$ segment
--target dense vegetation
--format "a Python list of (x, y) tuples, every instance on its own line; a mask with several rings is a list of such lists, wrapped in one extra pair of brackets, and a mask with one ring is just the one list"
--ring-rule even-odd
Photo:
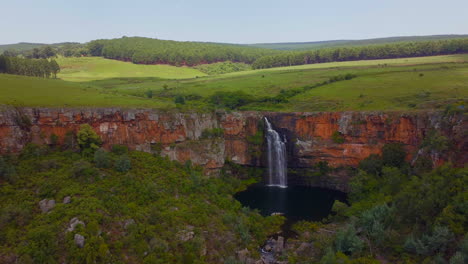
[(444, 40), (434, 41), (409, 42), (379, 45), (360, 46), (354, 47), (330, 48), (306, 51), (285, 52), (273, 55), (265, 56), (258, 59), (253, 63), (252, 68), (257, 69), (286, 66), (310, 64), (339, 61), (368, 60), (375, 59), (385, 59), (411, 57), (428, 56), (449, 54), (468, 53), (468, 38), (465, 39)]
[(200, 70), (200, 71), (209, 75), (215, 75), (228, 73), (233, 72), (244, 71), (251, 70), (251, 66), (247, 64), (243, 63), (237, 63), (229, 61), (224, 61), (226, 62), (221, 62), (208, 64), (204, 64), (198, 65), (192, 68), (194, 68)]
[(436, 133), (430, 133), (420, 147), (425, 150), (412, 165), (405, 161), (405, 151), (402, 144), (391, 143), (384, 146), (382, 155), (372, 155), (361, 162), (359, 169), (351, 179), (350, 185), (349, 204), (336, 201), (333, 207), (334, 215), (321, 222), (299, 222), (293, 228), (299, 235), (298, 242), (291, 239), (290, 243), (312, 243), (313, 251), (296, 254), (290, 251), (282, 256), (292, 263), (316, 263), (325, 264), (348, 263), (362, 264), (395, 263), (446, 263), (455, 264), (468, 263), (468, 168), (454, 168), (448, 163), (434, 170), (430, 154), (432, 150), (444, 156), (449, 150), (450, 140)]
[(0, 55), (0, 73), (4, 73), (20, 75), (32, 76), (36, 77), (49, 78), (52, 76), (56, 79), (57, 73), (61, 70), (58, 64), (54, 59), (49, 60), (45, 59), (32, 59), (17, 57), (11, 57)]
[(144, 64), (156, 64), (185, 65), (190, 66), (207, 63), (213, 63), (223, 61), (230, 61), (237, 62), (252, 63), (258, 58), (262, 56), (276, 53), (275, 51), (263, 49), (247, 47), (237, 45), (191, 42), (183, 42), (164, 40), (136, 37), (124, 37), (119, 39), (101, 40), (92, 41), (88, 43), (89, 54), (93, 56), (101, 56), (108, 58), (121, 60)]
[[(242, 207), (231, 195), (246, 184), (232, 177), (206, 178), (201, 170), (190, 163), (180, 164), (154, 154), (128, 151), (125, 147), (116, 145), (108, 152), (99, 148), (101, 141), (89, 125), (83, 125), (77, 134), (67, 133), (62, 146), (57, 145), (58, 137), (52, 134), (49, 147), (28, 145), (19, 156), (0, 156), (0, 263), (194, 263), (222, 263), (233, 257), (238, 249), (248, 248), (255, 252), (257, 246), (265, 240), (268, 234), (277, 231), (283, 217), (262, 217), (256, 212)], [(50, 206), (50, 199), (56, 205), (43, 209), (40, 200)], [(84, 244), (79, 244), (80, 238), (84, 238)]]

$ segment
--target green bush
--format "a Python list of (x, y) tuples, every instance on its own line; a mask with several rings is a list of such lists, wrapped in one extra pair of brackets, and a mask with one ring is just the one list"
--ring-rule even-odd
[(331, 137), (333, 142), (339, 144), (341, 144), (345, 142), (345, 139), (341, 132), (337, 131), (333, 132), (333, 133)]
[(148, 98), (152, 98), (153, 96), (153, 91), (151, 90), (149, 90), (145, 92), (146, 97)]
[(202, 131), (201, 138), (204, 139), (214, 138), (221, 137), (224, 135), (224, 131), (223, 128), (214, 128), (210, 129), (205, 129)]
[(432, 129), (424, 139), (421, 146), (423, 148), (425, 148), (431, 151), (443, 152), (449, 149), (449, 141), (445, 136), (441, 135), (438, 131)]
[(115, 163), (115, 169), (119, 172), (126, 172), (130, 170), (131, 168), (131, 161), (127, 155), (123, 155), (119, 157), (118, 157)]
[(99, 136), (93, 129), (89, 124), (84, 124), (82, 125), (81, 125), (79, 130), (77, 133), (77, 139), (79, 146), (80, 144), (81, 149), (90, 149), (94, 150), (98, 149), (102, 142)]
[(0, 179), (3, 180), (13, 183), (16, 179), (16, 172), (15, 167), (8, 162), (1, 156), (0, 157)]
[(98, 173), (98, 171), (88, 162), (84, 160), (81, 160), (74, 163), (72, 169), (72, 174), (71, 174), (73, 178), (82, 179), (91, 179), (95, 177)]
[(381, 157), (379, 155), (375, 154), (371, 154), (370, 156), (364, 159), (359, 163), (359, 167), (360, 169), (365, 171), (368, 173), (375, 175), (380, 175), (382, 171), (383, 165), (383, 161)]
[(364, 242), (357, 236), (355, 227), (353, 225), (349, 225), (349, 226), (345, 228), (338, 231), (336, 235), (334, 243), (335, 245), (336, 251), (339, 251), (349, 255), (355, 253), (360, 252), (364, 247)]
[(101, 148), (94, 153), (94, 161), (96, 165), (97, 168), (107, 168), (111, 167), (111, 158), (108, 152)]
[(404, 248), (409, 252), (417, 254), (423, 256), (435, 255), (437, 253), (443, 253), (449, 247), (449, 243), (453, 242), (454, 236), (453, 234), (447, 227), (435, 226), (434, 230), (430, 234), (425, 234), (419, 239), (415, 239), (412, 235), (405, 241)]
[(112, 145), (111, 149), (112, 153), (117, 154), (115, 155), (120, 155), (127, 154), (128, 152), (128, 148), (127, 146), (115, 144), (116, 145)]
[(400, 168), (404, 165), (406, 156), (406, 152), (402, 143), (388, 143), (383, 146), (382, 153), (383, 164), (386, 166), (396, 167)]
[(177, 95), (174, 100), (175, 104), (179, 104), (184, 105), (185, 103), (185, 97), (181, 95)]
[(210, 96), (208, 101), (215, 106), (223, 108), (226, 108), (234, 110), (251, 102), (252, 100), (252, 96), (247, 94), (244, 92), (240, 91), (230, 92), (225, 92), (219, 91), (214, 94)]

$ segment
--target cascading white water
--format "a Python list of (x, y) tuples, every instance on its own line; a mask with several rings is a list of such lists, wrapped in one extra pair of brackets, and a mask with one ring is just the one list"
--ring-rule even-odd
[(266, 132), (267, 143), (268, 169), (268, 173), (269, 177), (268, 182), (268, 186), (273, 186), (285, 188), (287, 187), (287, 164), (286, 141), (285, 137), (281, 138), (278, 132), (273, 129), (268, 119), (265, 116)]

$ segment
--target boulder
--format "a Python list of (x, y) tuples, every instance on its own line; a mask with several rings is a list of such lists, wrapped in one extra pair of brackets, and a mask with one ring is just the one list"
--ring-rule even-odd
[(303, 242), (297, 249), (296, 251), (295, 251), (297, 255), (306, 256), (310, 256), (312, 253), (312, 249), (313, 247), (311, 243), (309, 243)]
[(276, 242), (275, 248), (275, 252), (277, 253), (281, 253), (283, 251), (284, 247), (284, 237), (280, 236), (278, 236), (278, 238)]
[(82, 220), (81, 222), (77, 217), (75, 217), (70, 220), (70, 224), (68, 228), (67, 227), (67, 232), (73, 232), (75, 229), (77, 225), (81, 225), (85, 226), (85, 224)]
[(75, 234), (74, 239), (75, 244), (80, 248), (83, 248), (85, 243), (85, 239), (84, 236), (83, 236), (79, 234)]
[(135, 224), (135, 220), (133, 219), (128, 219), (124, 221), (124, 229), (126, 229), (126, 231), (129, 227), (130, 226), (134, 224)]
[(66, 196), (65, 198), (64, 196), (63, 203), (65, 204), (69, 204), (71, 201), (71, 196)]
[(237, 258), (241, 263), (245, 263), (247, 260), (249, 253), (248, 249), (246, 248), (236, 252)]
[(178, 239), (184, 242), (191, 240), (194, 236), (196, 234), (192, 231), (183, 230), (183, 231), (178, 232), (177, 237), (178, 235)]
[(42, 212), (45, 213), (49, 212), (51, 210), (55, 207), (55, 200), (52, 200), (44, 199), (39, 202), (39, 206)]

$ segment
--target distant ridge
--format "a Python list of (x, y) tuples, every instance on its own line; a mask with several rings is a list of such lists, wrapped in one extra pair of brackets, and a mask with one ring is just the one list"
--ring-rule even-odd
[(249, 46), (264, 48), (282, 50), (299, 50), (314, 49), (331, 47), (348, 46), (368, 45), (377, 44), (393, 43), (398, 42), (418, 41), (439, 40), (447, 39), (468, 38), (468, 34), (459, 35), (455, 34), (449, 34), (445, 35), (438, 35), (416, 36), (400, 36), (394, 37), (376, 38), (356, 40), (327, 40), (323, 41), (301, 42), (294, 42), (272, 43), (267, 43), (245, 44)]
[(43, 43), (42, 43), (20, 42), (19, 43), (11, 44), (6, 44), (0, 45), (0, 53), (2, 53), (6, 50), (13, 49), (21, 52), (22, 51), (30, 50), (36, 48), (37, 48), (48, 45), (53, 46), (61, 46), (67, 44), (80, 44), (77, 42), (65, 42), (49, 44)]

